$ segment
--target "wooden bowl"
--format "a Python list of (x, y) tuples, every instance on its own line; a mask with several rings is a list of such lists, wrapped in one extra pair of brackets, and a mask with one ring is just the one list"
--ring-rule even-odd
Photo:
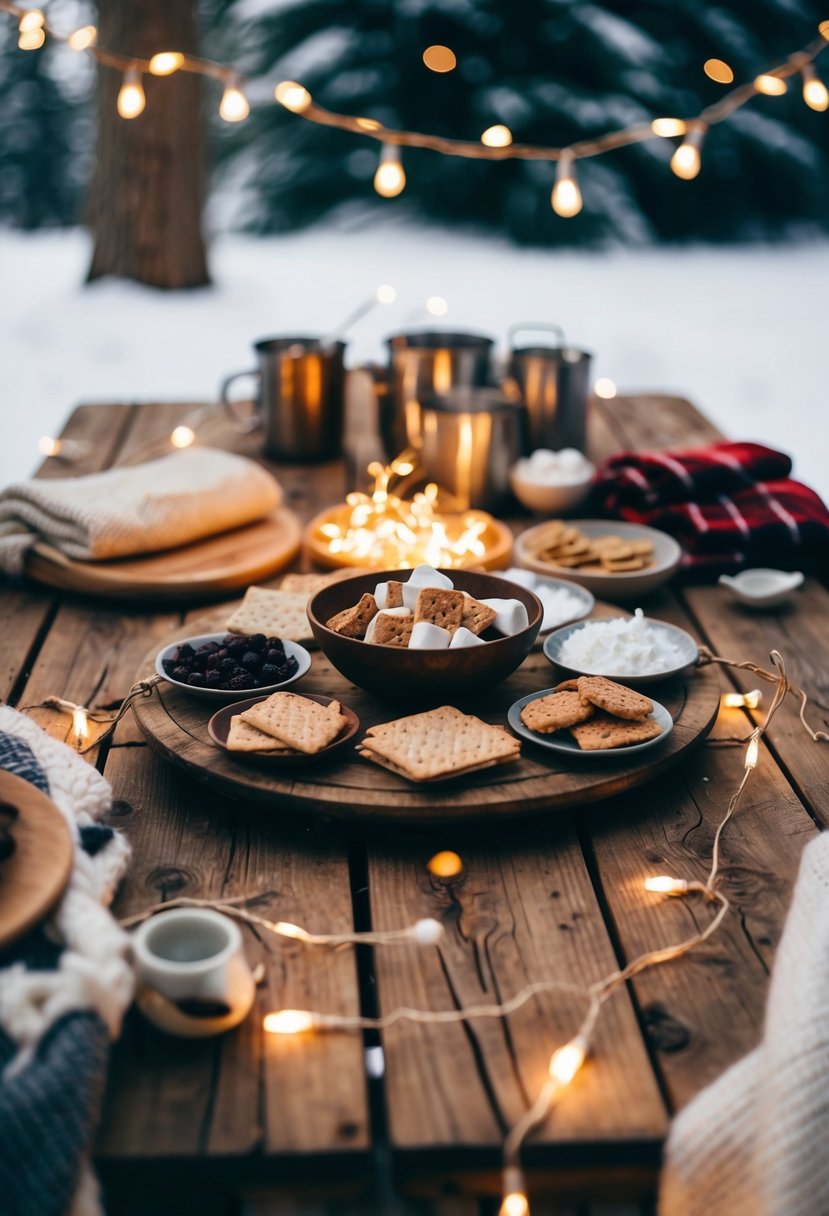
[(314, 637), (322, 651), (338, 671), (357, 686), (368, 690), (385, 700), (417, 701), (419, 705), (449, 702), (480, 690), (488, 689), (513, 673), (530, 652), (540, 628), (543, 615), (542, 603), (531, 590), (493, 575), (457, 570), (442, 570), (452, 580), (455, 588), (466, 592), (475, 598), (509, 598), (521, 600), (527, 610), (530, 624), (517, 634), (507, 637), (495, 636), (484, 645), (452, 650), (412, 650), (369, 643), (343, 636), (327, 628), (325, 622), (338, 612), (357, 603), (363, 594), (373, 592), (378, 582), (408, 578), (408, 571), (391, 570), (345, 579), (321, 590), (309, 600), (308, 615)]

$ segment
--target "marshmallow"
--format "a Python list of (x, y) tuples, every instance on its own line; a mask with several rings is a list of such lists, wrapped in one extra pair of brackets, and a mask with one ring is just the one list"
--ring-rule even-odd
[(374, 590), (374, 596), (378, 609), (382, 610), (387, 607), (388, 597), (388, 582), (383, 582), (377, 584)]
[(496, 611), (496, 616), (492, 626), (500, 633), (508, 636), (519, 632), (529, 626), (529, 620), (527, 610), (521, 601), (514, 599), (491, 598), (479, 601)]
[(365, 642), (371, 642), (372, 640), (378, 618), (380, 615), (399, 616), (406, 616), (411, 615), (410, 611), (404, 606), (383, 609), (374, 616), (369, 623), (364, 639)]
[(466, 628), (461, 626), (456, 630), (452, 636), (450, 644), (450, 649), (487, 644), (479, 637)]
[(414, 624), (409, 641), (408, 649), (444, 649), (449, 648), (452, 636), (449, 631), (426, 621), (419, 621)]
[(408, 582), (421, 587), (427, 587), (451, 590), (454, 586), (452, 580), (427, 564), (422, 564), (413, 570)]

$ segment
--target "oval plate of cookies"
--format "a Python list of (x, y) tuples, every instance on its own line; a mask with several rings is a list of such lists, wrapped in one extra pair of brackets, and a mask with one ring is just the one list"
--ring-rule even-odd
[(352, 742), (360, 726), (360, 720), (354, 711), (332, 698), (323, 695), (280, 692), (266, 696), (259, 696), (229, 705), (215, 713), (208, 723), (208, 733), (213, 742), (234, 759), (242, 762), (249, 760), (278, 767), (283, 767), (320, 761)]
[(603, 677), (581, 677), (564, 681), (555, 687), (530, 694), (514, 703), (508, 711), (508, 721), (512, 730), (521, 737), (545, 749), (579, 759), (625, 759), (662, 744), (673, 728), (673, 719), (666, 707), (637, 691)]

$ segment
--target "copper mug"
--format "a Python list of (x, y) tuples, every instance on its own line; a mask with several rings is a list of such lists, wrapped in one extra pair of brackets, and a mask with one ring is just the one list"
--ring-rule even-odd
[[(525, 448), (528, 453), (539, 448), (560, 449), (568, 446), (585, 451), (591, 354), (568, 345), (564, 332), (558, 325), (540, 323), (523, 323), (511, 326), (509, 333), (510, 350), (506, 383), (502, 386), (506, 392), (523, 402), (526, 409), (526, 433)], [(555, 342), (516, 346), (518, 333), (535, 331), (553, 333)]]
[[(234, 373), (225, 379), (220, 390), (221, 402), (236, 424), (247, 430), (260, 428), (264, 431), (264, 455), (280, 460), (313, 461), (338, 458), (342, 453), (345, 343), (307, 336), (264, 338), (253, 345), (259, 366), (248, 371)], [(242, 415), (229, 395), (231, 384), (243, 377), (255, 377), (259, 382), (255, 415)]]

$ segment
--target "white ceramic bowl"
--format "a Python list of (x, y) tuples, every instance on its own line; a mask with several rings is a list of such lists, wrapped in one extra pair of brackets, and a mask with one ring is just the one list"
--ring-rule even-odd
[(221, 642), (228, 631), (182, 638), (162, 649), (156, 657), (156, 672), (166, 682), (185, 693), (194, 697), (224, 703), (249, 699), (254, 696), (267, 695), (279, 689), (284, 688), (298, 680), (311, 668), (311, 657), (307, 650), (296, 642), (282, 639), (286, 655), (294, 657), (297, 661), (297, 670), (289, 679), (277, 684), (239, 690), (212, 689), (195, 687), (174, 679), (164, 671), (163, 662), (172, 657), (173, 652), (180, 646), (187, 643), (195, 649), (202, 644), (209, 642)]
[(551, 688), (530, 694), (514, 703), (508, 711), (508, 724), (514, 732), (535, 745), (573, 760), (615, 760), (622, 761), (636, 757), (642, 752), (662, 744), (673, 728), (673, 719), (667, 708), (657, 701), (653, 701), (653, 716), (662, 728), (662, 733), (654, 738), (641, 743), (621, 747), (583, 750), (565, 729), (551, 734), (545, 734), (531, 730), (521, 721), (520, 712), (528, 704), (555, 691)]
[(786, 601), (804, 582), (803, 572), (788, 572), (767, 568), (753, 568), (744, 570), (735, 576), (723, 575), (719, 577), (719, 584), (727, 588), (736, 599), (747, 607), (760, 609), (775, 607)]
[(512, 558), (518, 565), (543, 575), (556, 576), (579, 584), (598, 598), (614, 602), (624, 602), (645, 596), (666, 582), (679, 566), (682, 554), (680, 546), (671, 536), (646, 526), (611, 520), (573, 520), (571, 524), (588, 537), (614, 535), (631, 540), (648, 540), (653, 546), (653, 564), (640, 571), (614, 574), (581, 571), (579, 567), (561, 567), (539, 560), (531, 554), (529, 547), (533, 538), (545, 524), (540, 524), (516, 537)]
[(534, 513), (552, 516), (570, 513), (578, 508), (586, 499), (590, 491), (596, 467), (591, 464), (583, 479), (572, 482), (552, 484), (520, 476), (518, 470), (519, 466), (513, 466), (510, 472), (510, 482), (513, 493), (521, 504)]
[[(590, 615), (595, 605), (595, 598), (591, 593), (578, 584), (566, 579), (550, 578), (525, 569), (510, 568), (501, 572), (501, 577), (533, 591), (540, 599), (544, 610), (544, 614), (539, 634), (544, 634), (570, 623), (581, 620)], [(579, 605), (574, 605), (572, 613), (565, 617), (551, 618), (546, 602), (543, 589), (551, 591), (566, 590)]]
[(583, 621), (569, 625), (550, 633), (543, 644), (543, 653), (556, 668), (568, 675), (600, 675), (624, 685), (646, 685), (680, 675), (695, 665), (699, 657), (699, 648), (694, 638), (686, 631), (669, 623), (648, 618), (648, 626), (661, 631), (680, 653), (680, 661), (670, 667), (653, 670), (643, 674), (637, 674), (575, 667), (561, 661), (561, 650), (564, 643), (571, 634), (584, 627)]

